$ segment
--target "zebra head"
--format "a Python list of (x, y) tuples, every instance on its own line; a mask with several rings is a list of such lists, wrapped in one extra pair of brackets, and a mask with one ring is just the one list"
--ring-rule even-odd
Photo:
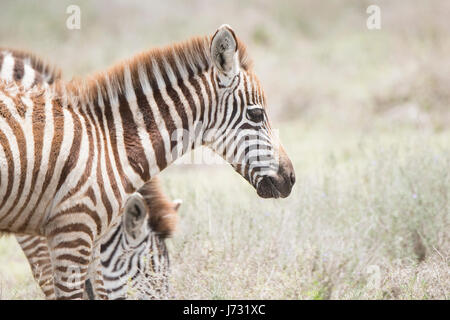
[[(115, 242), (102, 245), (102, 256), (104, 283), (110, 299), (128, 298), (139, 299), (167, 298), (169, 290), (168, 285), (169, 261), (168, 253), (164, 239), (172, 234), (158, 232), (152, 228), (154, 224), (151, 220), (151, 216), (155, 215), (149, 207), (147, 201), (141, 193), (137, 192), (129, 197), (125, 205), (122, 217), (122, 223), (118, 231), (120, 235), (111, 237)], [(172, 216), (176, 217), (177, 211), (181, 203), (179, 200), (159, 206), (157, 216)]]
[(288, 197), (295, 182), (295, 174), (292, 164), (271, 127), (266, 110), (266, 99), (262, 88), (250, 65), (244, 46), (236, 36), (233, 30), (227, 25), (223, 25), (215, 33), (211, 39), (210, 46), (210, 54), (212, 62), (212, 77), (217, 95), (216, 118), (208, 128), (204, 136), (204, 143), (230, 163), (234, 169), (254, 186), (259, 196), (269, 198)]

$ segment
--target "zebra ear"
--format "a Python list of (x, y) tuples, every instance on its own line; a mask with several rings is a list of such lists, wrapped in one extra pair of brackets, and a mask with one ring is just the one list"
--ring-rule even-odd
[(235, 34), (231, 27), (225, 24), (225, 25), (220, 26), (212, 37), (210, 49), (213, 62), (217, 69), (226, 75), (233, 76), (239, 72), (238, 44)]
[(124, 213), (123, 212), (124, 217), (125, 231), (134, 238), (137, 238), (142, 230), (141, 229), (145, 221), (147, 214), (147, 208), (144, 201), (143, 197), (138, 193), (134, 193), (136, 194), (131, 195), (127, 201), (125, 206)]

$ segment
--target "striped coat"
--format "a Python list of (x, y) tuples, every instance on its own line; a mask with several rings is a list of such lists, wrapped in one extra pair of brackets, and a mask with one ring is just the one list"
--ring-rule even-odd
[[(131, 249), (126, 247), (134, 241), (130, 231), (119, 225), (111, 229), (110, 236), (105, 238), (101, 247), (102, 273), (109, 299), (120, 299), (130, 297), (129, 292), (136, 292), (135, 296), (143, 299), (168, 297), (168, 284), (169, 262), (167, 249), (165, 243), (165, 238), (173, 234), (176, 222), (176, 212), (180, 204), (180, 200), (173, 203), (166, 198), (159, 185), (157, 178), (153, 179), (129, 198), (122, 220), (128, 219), (137, 213), (132, 206), (134, 202), (147, 215), (138, 223), (142, 239), (137, 246)], [(61, 78), (61, 72), (32, 53), (9, 49), (0, 49), (0, 61), (5, 62), (0, 65), (0, 79), (4, 81), (16, 81), (26, 88), (46, 84), (50, 85)], [(47, 242), (44, 237), (26, 235), (22, 236), (17, 235), (16, 237), (30, 264), (34, 277), (39, 284), (47, 299), (55, 299), (52, 275), (53, 273)], [(131, 266), (123, 270), (123, 266)]]
[(96, 277), (95, 272), (99, 264), (100, 241), (117, 221), (120, 210), (129, 196), (184, 153), (201, 145), (207, 146), (219, 154), (256, 189), (259, 196), (267, 198), (287, 197), (296, 179), (292, 165), (271, 128), (266, 111), (266, 100), (261, 86), (254, 73), (244, 46), (229, 26), (221, 26), (212, 37), (195, 38), (184, 43), (146, 52), (89, 79), (67, 84), (57, 83), (50, 88), (35, 87), (29, 90), (10, 84), (0, 84), (0, 231), (46, 236), (54, 269), (55, 293), (57, 298), (73, 299), (82, 298), (86, 276)]
[(35, 86), (46, 84), (51, 85), (57, 80), (61, 79), (61, 71), (52, 64), (46, 62), (37, 56), (29, 52), (11, 49), (4, 49), (0, 48), (0, 80), (7, 82), (13, 81), (20, 84), (24, 89), (29, 89)]
[[(162, 192), (157, 178), (155, 177), (127, 200), (121, 222), (117, 226), (113, 226), (102, 242), (101, 249), (101, 270), (105, 288), (108, 299), (126, 299), (135, 298), (142, 299), (169, 298), (169, 285), (168, 278), (170, 270), (169, 257), (165, 239), (173, 235), (176, 227), (177, 217), (177, 211), (181, 203), (179, 199), (174, 202), (169, 201)], [(47, 299), (55, 299), (51, 261), (46, 239), (38, 236), (25, 235), (16, 237), (30, 264), (33, 275), (44, 293)], [(134, 224), (134, 228), (130, 228), (130, 224)], [(87, 296), (92, 299), (92, 293)]]

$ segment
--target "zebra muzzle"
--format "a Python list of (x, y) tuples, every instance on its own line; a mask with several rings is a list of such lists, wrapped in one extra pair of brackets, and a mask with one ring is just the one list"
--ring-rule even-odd
[(259, 183), (257, 187), (257, 193), (260, 197), (265, 198), (284, 198), (290, 195), (292, 189), (295, 182), (295, 175), (293, 167), (291, 161), (286, 157), (281, 165), (278, 170), (277, 174), (273, 175), (265, 175)]

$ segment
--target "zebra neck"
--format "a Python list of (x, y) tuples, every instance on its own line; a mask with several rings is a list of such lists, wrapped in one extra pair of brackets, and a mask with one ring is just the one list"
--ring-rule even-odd
[(151, 69), (141, 63), (136, 65), (124, 65), (112, 74), (106, 74), (90, 83), (88, 90), (73, 89), (73, 84), (69, 85), (70, 106), (79, 105), (82, 110), (90, 110), (90, 114), (95, 117), (101, 132), (109, 133), (106, 141), (114, 156), (115, 164), (119, 171), (127, 193), (133, 192), (142, 186), (154, 176), (180, 157), (203, 143), (203, 133), (208, 126), (218, 100), (214, 83), (214, 77), (210, 69), (193, 74), (179, 74), (175, 79), (170, 71), (153, 65)]

